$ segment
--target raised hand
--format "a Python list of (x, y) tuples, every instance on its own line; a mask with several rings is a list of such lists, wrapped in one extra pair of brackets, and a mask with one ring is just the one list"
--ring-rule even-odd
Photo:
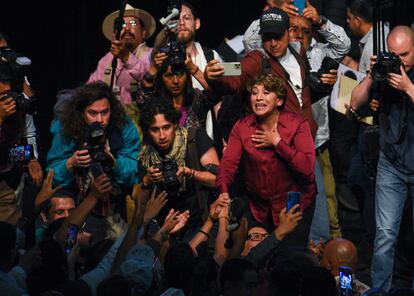
[(286, 235), (290, 233), (295, 229), (299, 222), (302, 218), (303, 213), (300, 211), (295, 212), (295, 210), (300, 206), (297, 204), (294, 206), (286, 213), (286, 209), (282, 209), (279, 215), (280, 224), (279, 225), (275, 230), (275, 235), (278, 240), (282, 240)]
[(157, 216), (162, 208), (164, 207), (168, 200), (167, 197), (167, 192), (163, 191), (157, 195), (156, 194), (156, 190), (154, 189), (151, 194), (150, 198), (147, 202), (145, 206), (144, 217), (144, 224), (146, 224), (152, 219)]
[(35, 207), (39, 207), (43, 202), (50, 198), (53, 194), (61, 189), (61, 186), (56, 186), (58, 187), (53, 188), (53, 184), (54, 170), (50, 169), (44, 181), (40, 190), (35, 199)]

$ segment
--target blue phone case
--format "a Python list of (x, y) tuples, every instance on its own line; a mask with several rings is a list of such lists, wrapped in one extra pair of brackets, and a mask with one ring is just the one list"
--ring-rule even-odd
[[(301, 205), (300, 204), (301, 193), (299, 192), (288, 192), (287, 199), (287, 205), (286, 210), (287, 212), (293, 207), (297, 204)], [(299, 209), (298, 207), (296, 211), (299, 211)]]
[(302, 13), (302, 12), (306, 6), (306, 0), (294, 0), (293, 5), (297, 7), (298, 9), (298, 14), (301, 15)]

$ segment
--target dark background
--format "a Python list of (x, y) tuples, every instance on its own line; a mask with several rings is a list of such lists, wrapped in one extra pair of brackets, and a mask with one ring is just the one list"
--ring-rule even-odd
[[(3, 0), (0, 10), (0, 30), (7, 35), (11, 46), (17, 51), (29, 57), (32, 61), (31, 71), (29, 78), (39, 100), (38, 107), (39, 111), (36, 120), (44, 153), (47, 149), (50, 141), (48, 131), (49, 125), (53, 115), (52, 108), (56, 100), (57, 91), (67, 88), (73, 88), (85, 82), (96, 66), (98, 61), (109, 49), (109, 42), (104, 37), (101, 30), (102, 22), (106, 15), (118, 9), (121, 1), (105, 0), (93, 0), (41, 1)], [(251, 22), (259, 16), (265, 1), (209, 0), (211, 1), (187, 0), (197, 8), (202, 23), (201, 28), (197, 34), (197, 38), (203, 45), (215, 48), (222, 42), (225, 37), (232, 38), (238, 34), (243, 34)], [(414, 20), (412, 0), (395, 0), (395, 7), (386, 13), (390, 16), (391, 24), (409, 24)], [(314, 4), (324, 15), (337, 14), (339, 24), (343, 25), (345, 21), (345, 0), (314, 0)], [(129, 2), (132, 6), (144, 9), (151, 13), (158, 22), (159, 17), (166, 16), (167, 0), (134, 0)], [(148, 44), (153, 43), (153, 37)], [(160, 26), (157, 21), (158, 31)]]

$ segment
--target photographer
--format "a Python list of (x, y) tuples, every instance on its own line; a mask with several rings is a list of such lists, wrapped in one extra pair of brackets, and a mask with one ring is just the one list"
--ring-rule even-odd
[(218, 157), (212, 141), (207, 135), (204, 129), (178, 128), (179, 118), (179, 113), (173, 108), (172, 103), (162, 98), (154, 98), (145, 102), (142, 108), (142, 116), (139, 121), (143, 131), (145, 143), (142, 148), (139, 158), (140, 173), (142, 177), (141, 189), (146, 190), (152, 189), (156, 184), (158, 189), (166, 190), (168, 197), (167, 204), (157, 218), (158, 222), (162, 220), (171, 208), (181, 211), (190, 210), (190, 218), (187, 225), (187, 231), (201, 225), (202, 218), (208, 214), (207, 200), (208, 188), (214, 188), (216, 176), (216, 168), (219, 163)]
[[(19, 77), (19, 73), (16, 73), (17, 68), (12, 66), (13, 61), (7, 61), (3, 55), (1, 55), (0, 68), (0, 159), (0, 189), (3, 201), (3, 206), (8, 203), (12, 206), (9, 210), (15, 209), (15, 200), (14, 191), (18, 188), (24, 168), (27, 164), (28, 172), (33, 181), (36, 185), (40, 186), (43, 178), (43, 174), (42, 169), (37, 159), (36, 130), (34, 125), (33, 118), (29, 113), (34, 113), (34, 99), (27, 97), (22, 90), (29, 91), (29, 86), (23, 87), (23, 77)], [(0, 220), (7, 218), (8, 213), (7, 209), (6, 212), (1, 214)], [(8, 47), (0, 47), (0, 55), (5, 48), (10, 52)], [(10, 200), (6, 200), (9, 196)], [(10, 192), (10, 194), (5, 193)]]
[[(54, 168), (54, 183), (66, 188), (71, 188), (76, 177), (78, 188), (84, 194), (90, 182), (90, 171), (94, 176), (104, 173), (111, 177), (112, 182), (127, 188), (137, 182), (137, 159), (140, 143), (137, 130), (131, 121), (126, 115), (122, 106), (108, 86), (102, 82), (97, 82), (78, 87), (71, 101), (67, 105), (62, 119), (54, 121), (51, 127), (51, 131), (54, 136), (52, 144), (47, 156), (48, 168)], [(101, 171), (91, 171), (91, 165), (97, 168)]]
[[(391, 287), (395, 246), (404, 205), (407, 195), (414, 199), (414, 193), (412, 189), (414, 185), (414, 158), (412, 146), (414, 142), (414, 74), (413, 70), (414, 62), (414, 33), (408, 26), (396, 26), (387, 37), (387, 44), (389, 51), (401, 60), (400, 72), (392, 70), (382, 61), (379, 65), (375, 64), (371, 69), (370, 74), (353, 90), (349, 109), (352, 114), (364, 105), (368, 104), (374, 83), (373, 71), (385, 66), (388, 75), (386, 81), (380, 83), (380, 87), (383, 87), (382, 96), (379, 107), (380, 145), (381, 149), (377, 168), (375, 209), (376, 229), (372, 270), (372, 283), (374, 287), (378, 287), (388, 291)], [(371, 60), (375, 62), (375, 56)]]

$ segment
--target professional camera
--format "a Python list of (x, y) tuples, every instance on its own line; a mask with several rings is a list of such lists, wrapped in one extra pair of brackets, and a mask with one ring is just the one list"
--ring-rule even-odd
[(24, 79), (28, 74), (31, 63), (30, 59), (14, 51), (8, 46), (0, 47), (0, 60), (6, 61), (9, 65), (13, 73), (14, 77), (14, 81), (12, 81), (13, 89), (18, 92), (21, 92), (22, 90)]
[(309, 76), (307, 78), (307, 82), (309, 86), (312, 90), (317, 92), (320, 93), (324, 93), (328, 94), (331, 92), (332, 88), (330, 85), (324, 84), (321, 80), (322, 75), (325, 74), (330, 73), (330, 70), (334, 70), (338, 69), (339, 65), (339, 63), (333, 59), (327, 56), (323, 59), (323, 60), (319, 70), (316, 72), (311, 72)]
[(36, 113), (36, 97), (26, 98), (22, 95), (24, 94), (19, 94), (15, 92), (11, 91), (10, 91), (6, 93), (5, 94), (1, 100), (5, 100), (9, 98), (11, 98), (15, 101), (16, 105), (16, 109), (22, 111), (23, 113), (30, 114), (32, 115)]
[(162, 52), (166, 53), (170, 62), (172, 72), (175, 74), (181, 73), (185, 73), (186, 71), (186, 67), (185, 63), (186, 57), (186, 50), (184, 44), (181, 43), (175, 40), (172, 40), (167, 47), (160, 48), (160, 52)]
[(377, 63), (373, 66), (372, 71), (372, 77), (375, 81), (382, 82), (386, 80), (389, 73), (392, 73), (401, 74), (400, 70), (400, 66), (402, 65), (400, 58), (392, 53), (391, 53), (383, 51), (378, 54), (377, 59)]
[(157, 168), (161, 171), (163, 175), (164, 181), (162, 184), (164, 190), (171, 196), (177, 196), (181, 185), (179, 179), (178, 181), (177, 172), (178, 168), (177, 164), (174, 160), (170, 159), (165, 159), (160, 163), (154, 166)]
[[(112, 170), (114, 163), (112, 158), (105, 152), (105, 148), (106, 138), (105, 129), (102, 124), (98, 122), (95, 122), (89, 125), (90, 133), (89, 138), (86, 149), (88, 150), (93, 163), (99, 163), (102, 168), (104, 173), (108, 175)], [(82, 147), (80, 149), (84, 151), (85, 147)]]

